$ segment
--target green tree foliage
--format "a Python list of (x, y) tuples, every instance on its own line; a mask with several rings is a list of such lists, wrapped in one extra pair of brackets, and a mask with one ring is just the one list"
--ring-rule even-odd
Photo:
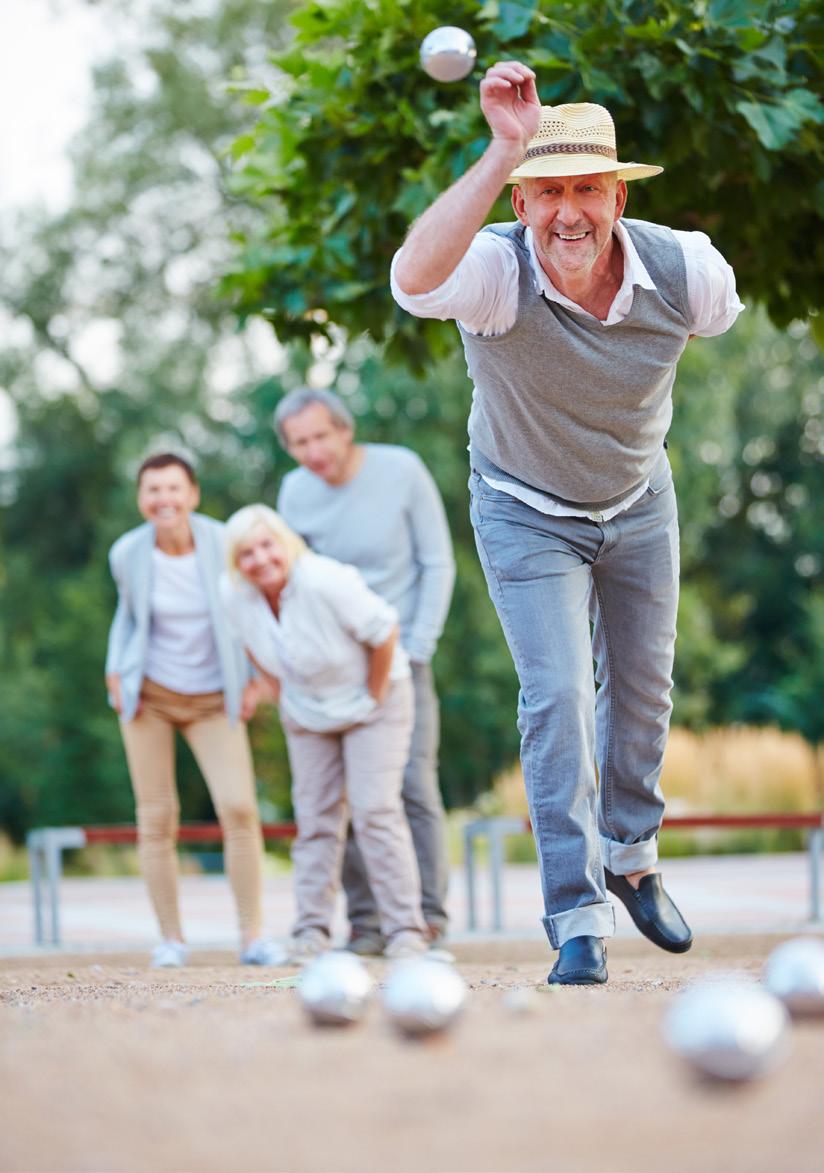
[[(116, 720), (106, 705), (102, 673), (114, 595), (105, 554), (114, 538), (140, 521), (134, 505), (133, 472), (146, 451), (171, 447), (193, 454), (204, 482), (204, 510), (220, 517), (249, 498), (257, 470), (242, 463), (240, 442), (226, 417), (229, 391), (283, 361), (273, 340), (238, 335), (234, 315), (214, 298), (215, 273), (226, 258), (225, 227), (245, 211), (225, 194), (226, 148), (249, 114), (226, 88), (226, 78), (253, 66), (282, 41), (287, 4), (264, 0), (224, 0), (214, 3), (102, 0), (133, 48), (97, 66), (90, 120), (72, 147), (74, 193), (69, 207), (51, 216), (38, 207), (4, 214), (0, 227), (0, 387), (15, 405), (17, 441), (0, 474), (0, 823), (18, 836), (31, 824), (131, 819), (133, 806)], [(210, 817), (209, 799), (187, 752), (183, 751), (180, 777), (185, 816)], [(265, 794), (288, 806), (288, 779), (281, 750), (257, 755)], [(253, 731), (268, 747), (272, 721), (261, 718)]]
[[(256, 125), (236, 140), (234, 190), (261, 210), (255, 231), (237, 233), (237, 260), (224, 285), (243, 313), (262, 313), (283, 340), (315, 333), (331, 320), (355, 335), (365, 330), (389, 344), (389, 354), (419, 367), (456, 346), (452, 325), (414, 319), (395, 308), (388, 293), (388, 265), (410, 222), (484, 151), (489, 134), (478, 108), (477, 82), (496, 59), (519, 58), (537, 70), (540, 96), (546, 104), (586, 99), (605, 103), (614, 114), (622, 155), (664, 164), (664, 177), (633, 186), (628, 214), (709, 232), (736, 270), (743, 295), (764, 304), (779, 326), (824, 307), (824, 225), (822, 64), (824, 60), (824, 20), (818, 0), (489, 0), (484, 4), (458, 0), (446, 11), (434, 0), (325, 0), (305, 4), (294, 14), (295, 41), (272, 60), (282, 75), (276, 87), (256, 86), (251, 99), (260, 106)], [(416, 55), (424, 34), (443, 22), (461, 25), (472, 33), (478, 48), (477, 70), (464, 83), (438, 84), (421, 71)], [(506, 195), (491, 218), (512, 218)]]
[[(300, 382), (333, 383), (353, 408), (361, 439), (407, 444), (423, 456), (443, 492), (459, 560), (456, 594), (435, 663), (443, 707), (442, 777), (449, 803), (463, 803), (484, 790), (517, 753), (515, 676), (480, 571), (467, 516), (465, 429), (470, 390), (450, 325), (407, 338), (418, 357), (441, 353), (418, 371), (390, 366), (378, 340), (385, 325), (387, 264), (411, 217), (465, 161), (454, 149), (482, 150), (475, 101), (463, 86), (437, 87), (415, 69), (419, 38), (446, 15), (428, 4), (350, 6), (351, 29), (365, 39), (377, 97), (364, 104), (341, 84), (329, 138), (302, 139), (307, 108), (293, 96), (295, 153), (289, 165), (303, 187), (306, 225), (338, 182), (342, 233), (357, 228), (367, 287), (352, 310), (375, 315), (375, 340), (360, 334), (366, 318), (352, 317), (350, 338), (329, 326), (330, 338), (282, 351), (259, 322), (238, 333), (233, 312), (213, 296), (216, 278), (231, 262), (226, 225), (250, 240), (262, 218), (258, 209), (226, 194), (227, 147), (252, 116), (238, 98), (265, 69), (265, 56), (287, 33), (281, 8), (267, 0), (98, 1), (122, 21), (134, 21), (133, 52), (99, 67), (90, 121), (74, 147), (75, 193), (68, 209), (50, 217), (34, 209), (0, 222), (0, 386), (15, 403), (19, 423), (15, 451), (0, 468), (0, 824), (19, 835), (35, 824), (130, 819), (132, 803), (118, 730), (103, 696), (102, 667), (114, 592), (105, 561), (110, 542), (137, 521), (131, 477), (144, 452), (170, 446), (191, 453), (202, 475), (204, 511), (219, 517), (252, 500), (275, 501), (281, 476), (292, 465), (276, 444), (270, 417), (281, 395)], [(696, 727), (733, 720), (778, 720), (817, 739), (816, 701), (821, 692), (810, 650), (822, 647), (822, 540), (814, 504), (822, 496), (822, 361), (805, 326), (780, 332), (752, 308), (729, 336), (690, 343), (679, 373), (670, 449), (681, 500), (683, 580), (675, 717)], [(256, 766), (267, 815), (288, 813), (288, 770), (278, 721), (263, 714), (252, 727)], [(483, 53), (526, 47), (508, 27), (497, 42), (494, 24), (528, 14), (540, 29), (550, 8), (451, 8), (448, 19), (472, 25)], [(333, 322), (340, 316), (325, 292), (338, 229), (329, 224), (329, 257), (307, 236), (320, 284), (304, 286)], [(187, 753), (180, 754), (184, 818), (210, 817), (208, 798)], [(777, 232), (799, 212), (803, 183), (784, 208), (765, 190)], [(618, 130), (640, 155), (653, 142), (627, 112)], [(319, 86), (339, 59), (322, 51), (320, 38), (309, 54)], [(373, 129), (350, 142), (351, 110), (363, 106), (373, 111)], [(303, 8), (298, 28), (339, 18), (331, 4)], [(380, 103), (399, 142), (380, 159)], [(785, 272), (773, 231), (761, 243), (774, 264), (776, 286)], [(267, 146), (254, 128), (246, 160), (265, 148), (281, 152), (279, 133)], [(647, 6), (625, 5), (619, 12), (643, 27)], [(621, 27), (617, 7), (599, 5), (605, 25)], [(398, 11), (405, 15), (408, 44), (399, 58)], [(570, 5), (565, 16), (574, 28), (589, 4)], [(262, 232), (264, 253), (276, 246), (272, 220)], [(306, 325), (300, 308), (290, 310), (300, 342)], [(795, 260), (810, 258), (818, 244), (811, 236)], [(299, 31), (294, 53), (305, 57), (307, 32)], [(792, 4), (798, 27), (809, 28), (810, 17)], [(350, 32), (341, 26), (339, 53), (348, 54)], [(283, 71), (252, 98), (267, 99)], [(658, 21), (684, 7), (657, 5)], [(374, 14), (396, 12), (380, 33)], [(229, 94), (223, 82), (235, 75), (240, 94)], [(398, 78), (390, 102), (384, 76)], [(736, 5), (706, 5), (716, 16)], [(302, 152), (323, 166), (309, 172)], [(261, 183), (270, 163), (260, 154)], [(277, 195), (268, 210), (284, 212)]]
[(824, 716), (820, 692), (824, 606), (824, 540), (816, 506), (824, 490), (824, 358), (804, 326), (796, 323), (782, 336), (763, 329), (763, 321), (755, 315), (745, 326), (747, 364), (731, 368), (738, 387), (731, 430), (717, 434), (703, 451), (716, 472), (718, 513), (714, 524), (705, 530), (702, 558), (695, 568), (695, 581), (705, 599), (713, 600), (718, 638), (744, 652), (738, 667), (718, 678), (711, 690), (714, 708), (721, 707), (726, 720), (777, 723), (802, 733), (813, 745), (824, 741)]

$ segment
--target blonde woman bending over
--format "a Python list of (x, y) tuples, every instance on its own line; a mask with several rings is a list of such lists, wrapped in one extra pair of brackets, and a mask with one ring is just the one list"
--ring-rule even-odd
[(311, 552), (275, 511), (262, 504), (244, 507), (227, 520), (225, 532), (228, 572), (221, 581), (221, 594), (232, 626), (271, 689), (271, 699), (278, 702), (292, 770), (292, 797), (298, 831), (293, 851), (297, 913), (289, 957), (300, 963), (329, 948), (333, 915), (349, 816), (375, 893), (388, 958), (426, 951), (419, 876), (410, 833), (401, 802), (402, 775), (409, 751), (413, 708), (409, 662), (398, 642), (396, 610), (367, 588), (357, 569)]

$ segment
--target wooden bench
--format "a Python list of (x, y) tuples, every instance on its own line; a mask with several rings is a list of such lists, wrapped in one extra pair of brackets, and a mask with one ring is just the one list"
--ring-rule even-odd
[[(133, 844), (137, 842), (137, 827), (133, 824), (120, 825), (72, 826), (39, 828), (28, 833), (27, 844), (33, 899), (35, 944), (60, 944), (60, 886), (63, 851), (95, 844)], [(218, 823), (189, 823), (180, 825), (177, 838), (180, 843), (216, 843), (222, 841), (222, 831)], [(297, 831), (294, 823), (263, 823), (262, 828), (264, 840), (292, 840)]]
[[(824, 849), (824, 812), (803, 813), (771, 813), (732, 815), (700, 814), (669, 816), (664, 818), (662, 830), (709, 828), (747, 829), (752, 828), (770, 829), (781, 828), (799, 829), (807, 832), (810, 873), (810, 920), (818, 923), (821, 919), (822, 904), (821, 895), (822, 853)], [(532, 832), (529, 818), (495, 817), (473, 820), (464, 827), (464, 859), (467, 897), (467, 926), (470, 931), (478, 929), (477, 900), (477, 875), (475, 849), (478, 840), (487, 839), (489, 846), (489, 868), (492, 903), (492, 928), (496, 931), (503, 930), (503, 898), (502, 885), (505, 840), (512, 835)]]

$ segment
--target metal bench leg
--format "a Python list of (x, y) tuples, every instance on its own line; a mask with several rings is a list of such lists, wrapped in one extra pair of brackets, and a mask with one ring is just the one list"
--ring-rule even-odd
[(62, 844), (53, 836), (48, 836), (46, 843), (46, 870), (51, 930), (50, 943), (56, 945), (60, 945), (60, 921), (59, 917), (60, 881), (62, 873)]
[(500, 824), (491, 821), (489, 833), (491, 879), (493, 910), (493, 929), (498, 932), (502, 930), (502, 877), (504, 857), (504, 833)]
[[(62, 854), (65, 849), (83, 847), (86, 843), (86, 834), (83, 827), (63, 827), (41, 828), (29, 833), (27, 840), (29, 849), (30, 871), (33, 893), (35, 944), (60, 944), (60, 882), (62, 875)], [(44, 901), (48, 903), (49, 931), (44, 927)]]
[(821, 875), (822, 847), (824, 843), (824, 828), (811, 831), (809, 838), (810, 872), (810, 900), (811, 922), (818, 923), (822, 920), (821, 897)]
[(467, 926), (470, 931), (477, 930), (477, 897), (475, 847), (475, 843), (478, 827), (477, 822), (467, 824), (464, 828), (464, 856), (467, 903)]
[(32, 894), (34, 925), (34, 944), (39, 945), (44, 943), (42, 872), (42, 845), (40, 833), (35, 831), (29, 833), (27, 837), (27, 843), (30, 879), (32, 887)]

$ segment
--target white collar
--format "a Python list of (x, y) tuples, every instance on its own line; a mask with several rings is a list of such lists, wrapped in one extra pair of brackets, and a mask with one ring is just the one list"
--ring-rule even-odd
[[(606, 319), (601, 324), (607, 327), (623, 319), (629, 312), (632, 306), (634, 286), (652, 290), (656, 288), (626, 228), (620, 220), (615, 223), (613, 231), (623, 251), (624, 257), (624, 271), (622, 283), (613, 301)], [(573, 311), (591, 317), (595, 317), (556, 289), (538, 261), (535, 251), (532, 230), (527, 227), (525, 234), (530, 253), (533, 272), (538, 290), (548, 298)]]

